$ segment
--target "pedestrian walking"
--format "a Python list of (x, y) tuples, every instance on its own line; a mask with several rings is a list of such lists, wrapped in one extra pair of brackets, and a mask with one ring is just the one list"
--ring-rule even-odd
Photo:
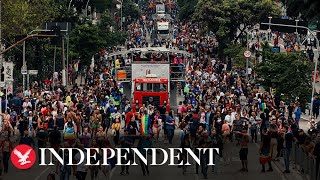
[(13, 149), (13, 144), (8, 135), (7, 135), (3, 138), (5, 138), (1, 143), (2, 159), (4, 170), (5, 175), (7, 172), (8, 174), (8, 168), (9, 164), (10, 154)]
[(290, 173), (290, 157), (291, 151), (293, 144), (293, 140), (294, 136), (293, 136), (292, 132), (289, 131), (288, 126), (284, 126), (284, 156), (285, 171), (282, 173)]
[(165, 115), (166, 115), (166, 119), (165, 122), (166, 126), (165, 128), (167, 129), (168, 137), (169, 144), (172, 144), (173, 137), (174, 137), (175, 121), (173, 117), (172, 112), (168, 113), (170, 112), (166, 112)]
[(247, 129), (245, 128), (244, 128), (241, 133), (241, 138), (239, 144), (240, 142), (240, 153), (239, 151), (240, 158), (242, 165), (242, 169), (240, 171), (244, 172), (248, 172), (248, 148), (249, 138), (247, 133)]
[(269, 136), (265, 136), (262, 141), (260, 145), (260, 156), (259, 160), (261, 165), (262, 165), (262, 169), (261, 172), (265, 172), (265, 164), (267, 164), (268, 162), (269, 167), (268, 172), (269, 172), (273, 171), (271, 163), (271, 138)]

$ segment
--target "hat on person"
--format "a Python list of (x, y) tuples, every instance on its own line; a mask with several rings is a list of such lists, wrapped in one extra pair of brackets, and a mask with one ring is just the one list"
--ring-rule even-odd
[(298, 129), (298, 133), (303, 132), (304, 132), (303, 129)]

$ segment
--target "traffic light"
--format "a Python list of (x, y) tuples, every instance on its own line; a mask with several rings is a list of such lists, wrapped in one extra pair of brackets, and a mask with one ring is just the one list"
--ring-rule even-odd
[(51, 30), (50, 34), (55, 35), (56, 35), (56, 37), (52, 37), (51, 40), (51, 44), (53, 45), (57, 45), (61, 44), (61, 30), (60, 26), (53, 26), (50, 28)]
[(3, 82), (4, 82), (4, 78), (5, 76), (4, 71), (4, 67), (2, 64), (0, 71), (1, 76), (0, 81)]

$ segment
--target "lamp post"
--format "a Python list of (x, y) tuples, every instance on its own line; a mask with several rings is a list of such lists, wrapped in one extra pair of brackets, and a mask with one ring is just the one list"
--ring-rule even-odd
[(88, 15), (88, 5), (90, 1), (91, 0), (88, 0), (86, 6), (85, 11), (86, 9), (86, 18)]
[(121, 18), (121, 22), (120, 21), (121, 25), (120, 23), (121, 27), (121, 31), (123, 31), (123, 20), (122, 19), (123, 19), (122, 15), (123, 17), (123, 0), (118, 0), (116, 1), (120, 3), (120, 8), (117, 3), (117, 8), (120, 9), (121, 13), (120, 11), (121, 16), (120, 14)]
[(71, 4), (73, 0), (70, 0), (68, 8), (68, 12), (69, 10), (70, 12)]
[[(254, 30), (256, 29), (250, 29), (252, 30), (247, 30), (247, 37), (246, 35), (247, 43), (247, 51), (251, 51), (250, 50), (249, 37), (248, 39), (249, 33), (250, 33)], [(248, 83), (248, 76), (249, 62), (249, 58), (246, 58), (246, 80)]]
[[(320, 46), (319, 41), (317, 37), (317, 36), (312, 33), (309, 34), (316, 40), (316, 46), (317, 46), (314, 58), (315, 64), (314, 68), (313, 81), (312, 89), (311, 104), (311, 108), (310, 106), (311, 112), (312, 112), (313, 106), (313, 98), (315, 93), (316, 77), (316, 73), (318, 64), (319, 54), (320, 49), (319, 46)], [(274, 26), (286, 27), (299, 28), (309, 30), (307, 31), (312, 32), (309, 28), (302, 26), (297, 26), (299, 25), (293, 26), (295, 25), (278, 24), (271, 23), (271, 21), (268, 22), (270, 23), (260, 23), (263, 25), (269, 25), (269, 28), (272, 24)], [(312, 113), (311, 113), (310, 114), (310, 118), (312, 117)]]
[[(2, 1), (0, 0), (0, 49), (1, 53), (3, 51), (2, 40), (2, 15), (1, 17), (2, 11)], [(0, 57), (0, 69), (2, 69), (3, 63), (3, 54), (1, 54)], [(0, 95), (0, 113), (2, 113), (2, 98)], [(2, 73), (1, 75), (0, 73), (0, 81), (1, 79)], [(0, 118), (1, 122), (2, 120), (2, 118)]]

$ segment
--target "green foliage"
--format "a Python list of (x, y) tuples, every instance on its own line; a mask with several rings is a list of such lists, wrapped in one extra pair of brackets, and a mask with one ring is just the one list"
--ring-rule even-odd
[[(103, 12), (101, 21), (98, 25), (94, 25), (85, 19), (80, 21), (82, 11), (85, 7), (87, 1), (73, 1), (71, 7), (77, 9), (78, 12), (68, 11), (69, 0), (2, 0), (2, 35), (7, 46), (13, 44), (17, 41), (14, 37), (26, 34), (35, 29), (41, 29), (44, 22), (71, 22), (72, 30), (69, 34), (70, 43), (69, 54), (69, 60), (80, 58), (83, 65), (88, 65), (91, 61), (92, 56), (99, 52), (99, 50), (112, 46), (123, 44), (128, 36), (125, 32), (111, 32), (110, 27), (116, 25), (110, 13), (116, 8), (113, 0), (90, 0), (89, 5), (95, 8), (97, 12)], [(53, 69), (54, 46), (50, 44), (50, 38), (29, 39), (26, 43), (26, 57), (28, 69), (35, 69), (39, 70), (38, 76), (32, 76), (30, 80), (33, 78), (40, 80), (52, 75)], [(11, 57), (15, 65), (15, 85), (21, 82), (22, 77), (20, 70), (22, 66), (22, 46), (17, 46), (5, 54), (5, 57)], [(139, 8), (134, 4), (132, 0), (124, 0), (123, 5), (123, 16), (129, 16), (136, 18), (140, 17)], [(59, 71), (62, 69), (61, 61), (62, 57), (62, 52), (61, 47), (57, 47), (56, 56), (56, 70)]]
[(287, 6), (287, 14), (291, 17), (299, 17), (300, 13), (302, 16), (302, 18), (307, 20), (317, 22), (315, 21), (320, 21), (320, 11), (319, 13), (320, 1), (318, 0), (287, 0), (282, 2)]
[(140, 11), (138, 6), (136, 6), (136, 4), (131, 0), (123, 0), (123, 7), (122, 14), (123, 12), (123, 17), (125, 17), (132, 16), (130, 17), (136, 19), (140, 18)]
[(109, 14), (106, 13), (102, 15), (102, 18), (98, 25), (86, 24), (81, 25), (77, 25), (72, 31), (70, 36), (71, 52), (71, 57), (80, 58), (81, 62), (85, 66), (90, 64), (92, 56), (99, 52), (99, 50), (109, 47), (118, 45), (123, 44), (128, 36), (124, 33), (116, 31), (111, 33), (110, 28), (114, 23)]
[(233, 66), (237, 66), (244, 67), (246, 63), (246, 59), (245, 59), (243, 54), (246, 49), (247, 48), (242, 47), (238, 45), (231, 45), (224, 49), (224, 55), (232, 59), (232, 64)]
[(99, 52), (100, 49), (104, 47), (104, 43), (103, 40), (99, 34), (100, 32), (99, 28), (97, 26), (90, 24), (86, 24), (82, 25), (77, 25), (72, 31), (70, 37), (71, 50), (77, 53), (83, 64), (84, 65), (89, 65), (91, 61), (92, 56), (96, 53)]
[(110, 27), (115, 25), (114, 19), (113, 19), (109, 13), (104, 13), (103, 15), (102, 13), (101, 19), (98, 25), (101, 30), (105, 32), (108, 32), (110, 29)]
[(102, 13), (104, 12), (112, 6), (112, 0), (91, 0), (90, 3), (92, 5), (95, 7), (97, 12)]
[(298, 97), (300, 102), (305, 102), (310, 99), (311, 89), (311, 79), (312, 65), (302, 54), (296, 53), (291, 53), (287, 54), (283, 53), (276, 53), (264, 52), (263, 62), (259, 64), (256, 68), (257, 76), (260, 78), (259, 83), (267, 89), (271, 88), (276, 90), (276, 94), (283, 94), (284, 100), (288, 102), (294, 100)]
[[(199, 0), (195, 12), (193, 16), (194, 21), (199, 22), (202, 26), (208, 30), (213, 32), (218, 40), (220, 49), (224, 47), (232, 42), (237, 42), (238, 38), (240, 38), (246, 30), (251, 28), (258, 23), (259, 23), (261, 18), (280, 13), (278, 6), (274, 4), (273, 0)], [(240, 34), (236, 34), (239, 30)]]
[(30, 1), (20, 0), (2, 0), (2, 31), (4, 39), (12, 40), (16, 35), (26, 34), (40, 26), (45, 22), (48, 22), (54, 19), (57, 15), (57, 7), (54, 0), (34, 0)]
[(193, 13), (194, 13), (196, 6), (198, 2), (198, 0), (178, 0), (177, 3), (178, 4), (180, 8), (179, 13), (179, 19), (184, 20), (182, 19), (187, 19), (191, 18)]

